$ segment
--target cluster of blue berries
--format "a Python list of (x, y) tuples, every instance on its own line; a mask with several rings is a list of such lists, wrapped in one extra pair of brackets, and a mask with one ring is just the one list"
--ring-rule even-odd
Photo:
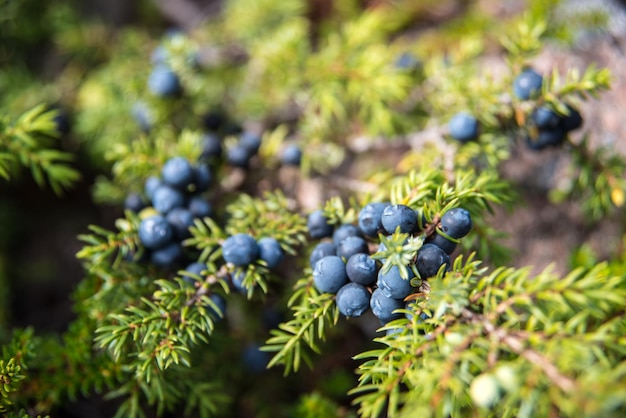
[[(401, 316), (396, 310), (405, 307), (405, 299), (418, 289), (411, 284), (416, 272), (421, 280), (436, 276), (443, 265), (446, 270), (450, 268), (450, 255), (456, 247), (458, 240), (468, 234), (472, 227), (470, 212), (462, 208), (453, 208), (428, 224), (423, 214), (405, 205), (382, 202), (373, 202), (363, 207), (358, 216), (358, 225), (344, 224), (335, 227), (329, 223), (322, 210), (313, 211), (307, 218), (308, 233), (312, 238), (321, 240), (314, 248), (309, 259), (313, 272), (314, 285), (319, 292), (336, 294), (336, 303), (340, 313), (347, 317), (357, 317), (369, 310), (384, 324)], [(375, 243), (380, 234), (391, 236), (396, 230), (413, 236), (425, 234), (425, 241), (418, 251), (414, 261), (408, 268), (408, 278), (403, 278), (398, 266), (393, 266), (387, 271), (383, 271), (378, 257), (372, 257), (376, 252), (381, 253), (385, 250), (383, 243)], [(370, 244), (377, 249), (374, 253), (370, 252)]]
[[(566, 103), (568, 113), (564, 115), (559, 114), (546, 105), (537, 105), (530, 114), (531, 125), (526, 138), (526, 144), (530, 149), (537, 150), (561, 145), (567, 137), (568, 133), (581, 127), (583, 120), (578, 110)], [(479, 135), (480, 125), (478, 120), (468, 112), (462, 111), (452, 116), (448, 123), (448, 134), (457, 141), (464, 143), (477, 139)], [(531, 68), (525, 68), (513, 81), (513, 95), (520, 100), (532, 100), (540, 96), (543, 84), (543, 76)]]
[(208, 166), (204, 164), (192, 164), (184, 157), (172, 157), (162, 167), (160, 177), (152, 176), (145, 181), (144, 188), (145, 200), (143, 195), (136, 193), (129, 194), (125, 201), (125, 208), (138, 213), (145, 209), (147, 205), (151, 207), (151, 211), (147, 211), (139, 226), (138, 234), (141, 243), (148, 252), (152, 264), (161, 268), (175, 268), (180, 262), (184, 261), (183, 241), (191, 236), (189, 228), (193, 225), (195, 219), (212, 216), (212, 206), (201, 194), (209, 189), (212, 178), (212, 174)]

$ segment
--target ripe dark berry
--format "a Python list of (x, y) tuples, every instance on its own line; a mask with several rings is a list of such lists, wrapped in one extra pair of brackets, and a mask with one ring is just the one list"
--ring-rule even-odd
[(231, 283), (232, 281), (232, 287), (237, 291), (242, 294), (246, 294), (247, 293), (247, 289), (244, 285), (245, 273), (243, 272), (238, 272), (232, 276)]
[(403, 299), (410, 294), (414, 292), (415, 289), (411, 286), (410, 281), (414, 276), (412, 270), (408, 268), (408, 279), (404, 279), (401, 277), (399, 267), (394, 265), (390, 268), (388, 272), (384, 273), (381, 269), (378, 274), (377, 286), (385, 296), (396, 299)]
[(526, 143), (529, 148), (533, 150), (540, 150), (544, 149), (548, 147), (558, 146), (564, 142), (566, 138), (566, 133), (561, 127), (557, 127), (552, 129), (539, 130), (535, 138), (527, 137)]
[(333, 225), (329, 224), (327, 219), (324, 215), (322, 210), (317, 210), (310, 213), (307, 219), (307, 226), (309, 234), (311, 238), (318, 239), (331, 236), (333, 233), (334, 228)]
[(402, 313), (394, 313), (395, 310), (404, 308), (405, 304), (402, 300), (388, 297), (383, 293), (381, 289), (376, 289), (372, 294), (370, 300), (370, 307), (373, 313), (380, 321), (383, 324), (402, 317)]
[(217, 320), (224, 318), (226, 311), (226, 301), (220, 294), (213, 293), (208, 297), (215, 306), (209, 306), (209, 311), (215, 318)]
[(581, 114), (574, 108), (567, 104), (566, 106), (569, 112), (568, 114), (562, 117), (560, 126), (567, 132), (578, 129), (582, 126), (583, 120)]
[(166, 214), (174, 208), (185, 206), (185, 197), (182, 191), (166, 185), (159, 185), (154, 191), (152, 195), (152, 204), (155, 209), (162, 214)]
[(189, 200), (187, 207), (192, 214), (194, 218), (201, 218), (208, 217), (212, 216), (212, 207), (210, 203), (205, 199), (199, 196), (192, 196)]
[(136, 102), (131, 109), (131, 114), (133, 118), (144, 132), (146, 132), (150, 130), (154, 122), (154, 117), (149, 107), (143, 102)]
[(338, 290), (336, 297), (336, 303), (340, 313), (347, 317), (359, 317), (369, 309), (370, 297), (369, 291), (362, 285), (355, 283), (347, 283)]
[(313, 273), (314, 286), (322, 293), (335, 293), (348, 281), (347, 278), (344, 261), (340, 257), (331, 255), (321, 258), (316, 264)]
[(222, 143), (220, 138), (216, 134), (210, 133), (206, 133), (203, 135), (202, 146), (202, 152), (200, 158), (213, 158), (222, 156), (223, 148)]
[(151, 93), (158, 96), (167, 97), (177, 95), (181, 89), (180, 81), (177, 75), (166, 65), (157, 65), (151, 73), (148, 79), (148, 88)]
[(477, 138), (479, 134), (479, 124), (477, 118), (466, 112), (458, 112), (448, 121), (448, 129), (451, 137), (463, 143), (471, 141)]
[(192, 167), (193, 174), (192, 183), (195, 188), (194, 192), (199, 193), (206, 191), (209, 187), (211, 182), (212, 177), (211, 172), (208, 166), (203, 164), (200, 164)]
[(470, 213), (466, 209), (460, 208), (453, 208), (441, 216), (441, 230), (452, 238), (461, 238), (468, 234), (472, 227), (472, 222)]
[(264, 237), (258, 240), (259, 254), (259, 258), (265, 261), (268, 268), (273, 269), (277, 267), (283, 259), (284, 253), (279, 243), (276, 239), (269, 237)]
[(251, 157), (249, 150), (244, 147), (240, 145), (235, 145), (227, 150), (227, 162), (231, 165), (235, 167), (242, 168), (247, 168), (249, 164)]
[(400, 228), (400, 232), (405, 233), (413, 233), (417, 228), (417, 215), (415, 211), (406, 205), (397, 204), (386, 206), (382, 213), (381, 222), (383, 227), (388, 234), (393, 234), (398, 226)]
[(357, 236), (361, 238), (362, 234), (358, 227), (352, 224), (341, 224), (333, 233), (333, 243), (339, 247), (339, 244), (345, 239), (352, 236)]
[(194, 179), (194, 170), (188, 160), (182, 157), (174, 157), (166, 161), (161, 170), (161, 176), (164, 183), (172, 187), (184, 190), (189, 186)]
[(143, 246), (149, 249), (156, 249), (164, 247), (172, 241), (174, 237), (174, 232), (172, 227), (163, 216), (155, 215), (142, 220), (138, 229), (138, 235)]
[(434, 233), (425, 241), (428, 243), (433, 244), (444, 250), (447, 254), (451, 254), (455, 249), (457, 245), (455, 242), (451, 241), (438, 233)]
[(183, 250), (181, 245), (177, 242), (171, 242), (164, 247), (153, 250), (150, 255), (151, 263), (156, 266), (162, 268), (171, 268), (175, 266), (181, 259), (183, 255)]
[(189, 229), (193, 225), (194, 217), (192, 213), (188, 209), (182, 208), (175, 208), (167, 213), (166, 218), (167, 222), (173, 227), (174, 233), (176, 240), (181, 241), (191, 237), (191, 233)]
[(342, 240), (337, 246), (337, 256), (344, 258), (345, 260), (349, 259), (353, 255), (359, 253), (368, 253), (368, 247), (367, 243), (364, 239), (359, 236), (349, 236)]
[(195, 283), (196, 279), (193, 277), (191, 275), (196, 276), (201, 276), (203, 271), (207, 270), (207, 264), (198, 262), (193, 262), (186, 266), (185, 269), (186, 272), (190, 273), (190, 275), (183, 274), (181, 276), (185, 281), (191, 284)]
[(365, 286), (371, 286), (376, 282), (379, 268), (375, 260), (365, 253), (358, 253), (351, 256), (346, 263), (346, 273), (350, 281)]
[(538, 106), (531, 114), (531, 119), (532, 121), (538, 129), (551, 129), (555, 128), (559, 125), (561, 118), (558, 114), (548, 107), (546, 106)]
[(242, 355), (242, 361), (247, 370), (248, 371), (253, 373), (258, 374), (266, 370), (268, 364), (271, 358), (269, 353), (260, 350), (260, 347), (256, 344), (252, 344), (247, 346)]
[(541, 75), (532, 69), (528, 68), (521, 72), (514, 81), (513, 86), (513, 92), (516, 97), (523, 100), (527, 100), (540, 94), (543, 80)]
[(227, 238), (222, 245), (223, 257), (226, 262), (234, 264), (236, 266), (246, 266), (257, 260), (259, 253), (259, 248), (255, 239), (248, 234), (240, 233)]
[(140, 212), (146, 205), (141, 195), (137, 193), (129, 193), (126, 197), (124, 204), (124, 208), (133, 212), (136, 213)]
[(282, 164), (286, 165), (295, 166), (300, 166), (302, 157), (302, 152), (300, 148), (297, 144), (288, 144), (284, 149), (281, 154), (281, 160)]
[(444, 250), (433, 244), (424, 244), (418, 251), (417, 255), (416, 266), (421, 278), (424, 279), (435, 276), (442, 265), (446, 265), (446, 271), (450, 266), (450, 259)]
[(163, 184), (163, 183), (159, 177), (153, 176), (151, 176), (145, 181), (144, 186), (144, 191), (149, 200), (152, 201), (153, 199), (154, 192), (157, 188)]
[(330, 255), (336, 255), (337, 246), (331, 242), (319, 242), (313, 250), (311, 254), (309, 259), (311, 268), (314, 268), (317, 261), (325, 256)]
[(390, 204), (386, 202), (373, 202), (365, 205), (359, 214), (358, 223), (360, 229), (365, 235), (375, 237), (382, 229), (382, 224), (381, 220), (383, 211)]
[(244, 131), (239, 138), (239, 145), (248, 150), (250, 155), (255, 155), (259, 150), (261, 143), (261, 137), (257, 134), (250, 131)]
[(227, 118), (225, 114), (220, 110), (213, 110), (206, 113), (203, 117), (203, 123), (206, 128), (212, 131), (217, 131), (222, 128), (225, 123)]

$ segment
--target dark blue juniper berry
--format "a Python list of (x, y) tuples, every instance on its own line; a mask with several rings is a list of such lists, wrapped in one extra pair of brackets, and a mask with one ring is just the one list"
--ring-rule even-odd
[(189, 229), (194, 223), (194, 217), (192, 213), (188, 209), (182, 208), (175, 208), (167, 213), (166, 218), (168, 222), (173, 227), (174, 233), (176, 240), (181, 241), (191, 237), (191, 233)]
[(239, 139), (238, 144), (247, 150), (251, 156), (257, 154), (260, 148), (261, 142), (261, 136), (253, 132), (249, 131), (245, 131), (241, 133)]
[(185, 196), (183, 192), (170, 186), (164, 184), (157, 187), (152, 194), (152, 204), (155, 209), (162, 214), (166, 214), (173, 209), (176, 208), (185, 206)]
[(329, 237), (333, 234), (334, 229), (333, 225), (329, 224), (327, 219), (324, 215), (323, 210), (317, 210), (310, 213), (307, 219), (307, 226), (310, 237), (314, 239), (318, 239), (322, 238)]
[(154, 122), (154, 117), (150, 109), (146, 103), (140, 101), (133, 104), (131, 110), (131, 114), (133, 118), (144, 132), (147, 132), (151, 129)]
[(265, 371), (269, 362), (271, 358), (270, 354), (261, 350), (259, 344), (252, 344), (247, 346), (244, 350), (242, 354), (242, 361), (247, 370), (252, 373), (257, 374), (261, 373)]
[(535, 97), (541, 93), (543, 81), (542, 76), (531, 68), (526, 68), (515, 79), (513, 85), (513, 94), (520, 99), (525, 100)]
[(194, 218), (198, 218), (211, 217), (213, 212), (211, 204), (204, 198), (200, 196), (193, 196), (189, 198), (187, 207), (194, 217)]
[(268, 268), (273, 269), (277, 267), (280, 263), (284, 257), (284, 253), (281, 247), (279, 242), (275, 239), (271, 237), (264, 237), (258, 240), (259, 254), (259, 258), (265, 261)]
[(358, 228), (358, 227), (352, 224), (342, 224), (335, 229), (332, 235), (333, 239), (333, 243), (339, 247), (339, 244), (345, 239), (353, 236), (362, 237), (362, 232)]
[(368, 253), (368, 244), (362, 237), (358, 236), (348, 236), (340, 242), (337, 246), (337, 256), (344, 258), (345, 260), (349, 259), (353, 255), (359, 253)]
[(479, 137), (479, 121), (473, 116), (465, 111), (457, 113), (449, 120), (448, 125), (449, 135), (458, 141), (463, 143), (471, 141)]
[(209, 313), (217, 320), (224, 318), (226, 311), (227, 304), (225, 299), (220, 294), (213, 293), (208, 297), (214, 306), (209, 305)]
[(310, 260), (310, 265), (313, 269), (317, 261), (325, 256), (330, 255), (336, 255), (337, 246), (331, 242), (319, 242), (314, 248), (310, 255), (309, 262)]
[(144, 184), (144, 191), (149, 200), (152, 201), (154, 195), (154, 191), (160, 186), (164, 184), (163, 183), (162, 181), (159, 177), (155, 176), (151, 176), (146, 179), (146, 180)]
[(192, 167), (193, 173), (193, 178), (191, 183), (193, 184), (195, 193), (200, 193), (208, 190), (212, 179), (212, 175), (210, 170), (208, 166), (204, 164), (199, 164)]
[(161, 176), (164, 183), (170, 186), (178, 189), (185, 190), (191, 184), (194, 179), (194, 171), (192, 166), (186, 158), (182, 157), (173, 157), (166, 161), (161, 170)]
[(153, 95), (164, 97), (176, 96), (181, 90), (181, 86), (179, 78), (175, 72), (166, 65), (156, 65), (155, 67), (149, 76), (148, 81), (148, 89)]
[(249, 235), (244, 233), (240, 233), (229, 237), (222, 244), (223, 257), (226, 262), (234, 264), (236, 266), (247, 266), (256, 260), (259, 255), (259, 247), (255, 239)]
[(583, 119), (581, 115), (578, 110), (567, 104), (566, 107), (568, 111), (567, 115), (562, 116), (560, 126), (567, 132), (577, 129), (581, 127), (583, 123)]
[(336, 297), (336, 303), (340, 313), (347, 317), (359, 317), (369, 309), (370, 298), (370, 294), (367, 288), (357, 283), (347, 283), (338, 290)]
[(188, 272), (189, 274), (182, 273), (181, 278), (186, 282), (194, 285), (198, 278), (198, 277), (202, 278), (201, 277), (203, 271), (207, 270), (208, 266), (204, 263), (196, 262), (192, 262), (185, 267), (185, 272)]
[(244, 271), (240, 271), (231, 276), (231, 280), (232, 286), (236, 291), (242, 294), (246, 294), (247, 293), (247, 289), (244, 285), (244, 280), (246, 276)]
[(299, 145), (295, 144), (288, 144), (283, 150), (281, 154), (281, 160), (282, 164), (290, 166), (300, 166), (302, 158), (302, 152)]
[(221, 157), (223, 151), (223, 147), (222, 142), (218, 135), (211, 133), (204, 133), (202, 140), (202, 151), (200, 157), (202, 159)]
[(316, 264), (313, 273), (314, 286), (322, 293), (335, 293), (348, 281), (344, 262), (340, 257), (331, 255), (321, 258)]
[(437, 246), (443, 250), (448, 254), (452, 254), (452, 253), (456, 248), (457, 244), (456, 243), (437, 233), (433, 233), (430, 237), (427, 238), (426, 242)]
[(394, 264), (385, 274), (381, 269), (378, 274), (377, 286), (385, 296), (396, 299), (403, 299), (407, 296), (415, 291), (415, 288), (411, 286), (410, 280), (415, 276), (411, 269), (407, 269), (408, 275), (408, 279), (404, 279), (401, 277), (399, 267)]
[(391, 321), (402, 317), (402, 313), (394, 313), (395, 310), (404, 308), (405, 304), (402, 300), (389, 297), (384, 294), (381, 289), (376, 288), (373, 292), (370, 299), (370, 307), (374, 315), (379, 319), (382, 324), (385, 324)]
[(124, 204), (124, 209), (129, 210), (135, 213), (140, 212), (146, 205), (142, 197), (139, 193), (133, 193), (128, 194), (125, 199)]
[(447, 253), (437, 246), (432, 244), (426, 243), (418, 250), (416, 262), (417, 269), (419, 274), (422, 279), (426, 279), (430, 277), (436, 276), (441, 266), (445, 265), (447, 271), (450, 266), (450, 259)]
[(539, 106), (532, 111), (531, 115), (531, 119), (535, 126), (539, 129), (554, 129), (559, 125), (561, 118), (557, 113), (547, 106)]
[(183, 256), (183, 250), (181, 244), (177, 242), (171, 242), (164, 247), (152, 250), (150, 257), (151, 263), (156, 266), (162, 268), (172, 268), (176, 266)]
[(467, 235), (470, 231), (472, 227), (472, 222), (470, 213), (465, 209), (457, 207), (449, 210), (441, 216), (441, 230), (452, 238), (461, 238)]
[(400, 228), (400, 232), (405, 233), (413, 233), (417, 228), (417, 215), (415, 211), (406, 205), (399, 204), (389, 205), (382, 211), (381, 222), (384, 229), (388, 234), (393, 234), (398, 226)]
[(367, 236), (376, 237), (378, 233), (382, 230), (382, 214), (385, 208), (391, 204), (387, 202), (373, 202), (364, 206), (362, 210), (360, 211), (358, 219), (358, 224), (361, 231)]
[(346, 263), (346, 273), (350, 281), (365, 286), (371, 286), (376, 282), (378, 275), (379, 267), (375, 260), (365, 253), (358, 253), (351, 256)]
[(561, 144), (565, 141), (566, 137), (566, 133), (561, 127), (557, 126), (556, 128), (550, 129), (539, 130), (536, 136), (532, 137), (527, 135), (526, 143), (528, 147), (533, 150), (542, 150), (549, 147), (553, 147), (557, 146)]
[(155, 215), (142, 220), (138, 229), (138, 236), (143, 246), (149, 249), (156, 249), (164, 247), (174, 239), (174, 232), (172, 226), (167, 222), (166, 218), (160, 215)]
[(241, 168), (248, 168), (251, 157), (250, 151), (241, 145), (238, 144), (234, 146), (227, 149), (227, 161), (231, 166)]

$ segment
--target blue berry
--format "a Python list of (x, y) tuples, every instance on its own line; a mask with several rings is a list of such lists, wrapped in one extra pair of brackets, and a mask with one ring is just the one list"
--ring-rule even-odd
[(232, 283), (232, 287), (237, 291), (242, 294), (246, 294), (247, 293), (247, 289), (244, 285), (244, 280), (246, 276), (244, 272), (237, 272), (236, 274), (232, 275), (231, 281)]
[(479, 134), (479, 124), (477, 118), (466, 112), (458, 112), (449, 120), (448, 125), (449, 133), (451, 137), (463, 143), (471, 141), (477, 138)]
[(183, 250), (181, 245), (177, 242), (171, 242), (164, 247), (153, 250), (150, 255), (151, 259), (151, 263), (158, 267), (163, 268), (171, 268), (180, 261), (183, 255)]
[(227, 118), (223, 111), (219, 110), (220, 109), (216, 109), (208, 112), (203, 116), (203, 123), (206, 129), (213, 131), (218, 131), (225, 123)]
[(137, 102), (132, 106), (131, 113), (132, 116), (142, 130), (146, 132), (150, 130), (154, 122), (154, 117), (149, 107), (143, 102)]
[(157, 65), (151, 73), (148, 79), (148, 90), (155, 95), (164, 97), (177, 95), (181, 89), (180, 81), (177, 75), (166, 65)]
[(192, 196), (189, 200), (187, 207), (192, 214), (194, 218), (201, 218), (208, 217), (212, 216), (212, 207), (210, 203), (205, 199), (199, 196)]
[(399, 267), (394, 265), (385, 273), (381, 270), (379, 270), (377, 283), (378, 289), (380, 289), (385, 296), (396, 299), (403, 299), (410, 294), (414, 292), (415, 289), (411, 286), (410, 281), (414, 276), (412, 270), (408, 268), (408, 279), (406, 280), (401, 277)]
[(124, 208), (131, 211), (135, 213), (139, 212), (146, 206), (141, 195), (137, 193), (129, 193), (126, 197), (124, 203)]
[(472, 227), (472, 222), (470, 213), (466, 209), (460, 208), (452, 208), (441, 216), (441, 230), (452, 238), (461, 238), (468, 234)]
[(207, 264), (198, 262), (193, 262), (185, 267), (185, 271), (191, 274), (191, 275), (182, 274), (181, 276), (187, 283), (194, 284), (196, 280), (191, 276), (192, 275), (201, 277), (202, 272), (208, 269)]
[(283, 259), (284, 253), (279, 243), (276, 239), (269, 237), (264, 237), (258, 240), (259, 254), (259, 258), (265, 261), (269, 269), (273, 269), (277, 267)]
[(330, 255), (336, 255), (337, 246), (330, 242), (321, 242), (316, 245), (311, 254), (309, 259), (311, 268), (314, 268), (317, 261), (325, 256)]
[(204, 133), (202, 141), (202, 152), (200, 157), (204, 159), (209, 158), (219, 157), (222, 155), (223, 149), (222, 143), (220, 138), (216, 135), (212, 133)]
[(421, 278), (424, 279), (431, 277), (436, 276), (441, 266), (446, 264), (446, 271), (450, 266), (450, 258), (442, 249), (435, 245), (427, 243), (422, 246), (418, 251), (417, 255), (416, 264), (418, 272)]
[(358, 253), (351, 256), (346, 263), (346, 273), (350, 281), (365, 286), (371, 286), (376, 282), (379, 268), (375, 260), (365, 253)]
[(154, 191), (152, 197), (152, 204), (155, 209), (162, 214), (166, 214), (173, 209), (176, 208), (185, 206), (185, 197), (182, 191), (166, 185), (160, 185)]
[(437, 233), (435, 233), (427, 239), (426, 242), (433, 244), (444, 250), (447, 254), (451, 254), (456, 248), (457, 244), (454, 242)]
[(161, 176), (164, 183), (172, 187), (184, 190), (191, 184), (194, 179), (194, 169), (187, 159), (183, 157), (173, 157), (166, 161), (161, 170)]
[(386, 206), (382, 213), (381, 222), (383, 227), (388, 234), (393, 234), (398, 226), (400, 228), (400, 232), (405, 233), (413, 233), (417, 228), (417, 215), (415, 211), (406, 205), (397, 204)]
[(333, 243), (339, 247), (339, 244), (345, 239), (352, 236), (362, 237), (362, 232), (358, 228), (358, 227), (352, 224), (341, 224), (333, 233)]
[(370, 307), (373, 313), (380, 321), (383, 324), (402, 317), (402, 313), (394, 313), (395, 310), (404, 308), (405, 304), (402, 300), (388, 297), (383, 293), (381, 289), (375, 289), (372, 294), (370, 300)]
[(268, 352), (261, 351), (259, 345), (255, 344), (252, 344), (246, 347), (242, 355), (242, 361), (247, 370), (248, 371), (253, 373), (258, 374), (266, 370), (268, 364), (270, 360), (270, 356)]
[(178, 241), (182, 241), (192, 236), (189, 228), (194, 225), (194, 217), (192, 213), (187, 209), (183, 208), (175, 208), (167, 213), (166, 218), (168, 223), (173, 227), (175, 237)]
[[(406, 318), (410, 321), (412, 321), (413, 317), (413, 313), (415, 312), (415, 307), (416, 301), (414, 300), (410, 300), (412, 301), (407, 301), (405, 305), (405, 309), (408, 311), (405, 315)], [(425, 320), (430, 318), (430, 316), (424, 312), (420, 312), (418, 322), (421, 322)]]
[(364, 239), (359, 236), (349, 236), (342, 240), (337, 246), (337, 256), (341, 257), (347, 260), (353, 255), (359, 253), (368, 253), (368, 244)]
[(335, 293), (347, 282), (347, 278), (344, 261), (340, 257), (331, 255), (321, 258), (316, 264), (313, 273), (314, 284), (318, 291), (325, 293)]
[(340, 313), (347, 317), (359, 317), (369, 309), (370, 295), (369, 291), (362, 285), (355, 283), (347, 283), (338, 290), (336, 297), (336, 303)]
[(288, 144), (284, 149), (281, 155), (281, 162), (285, 165), (296, 166), (300, 166), (302, 156), (302, 152), (300, 148), (297, 144)]
[(515, 79), (513, 85), (513, 92), (515, 96), (522, 100), (527, 100), (540, 94), (541, 92), (543, 80), (541, 75), (532, 69), (529, 68), (522, 71)]
[(244, 233), (240, 233), (227, 238), (222, 245), (223, 257), (226, 262), (234, 264), (236, 266), (247, 266), (256, 260), (259, 255), (259, 247), (255, 239), (249, 235)]
[(548, 107), (546, 106), (540, 106), (535, 108), (531, 114), (531, 119), (536, 127), (540, 129), (551, 129), (555, 128), (559, 125), (561, 118), (558, 114)]
[(163, 64), (165, 63), (167, 59), (169, 54), (166, 48), (162, 45), (159, 45), (153, 49), (151, 55), (150, 61), (154, 64)]
[(416, 56), (409, 52), (405, 52), (398, 56), (394, 63), (395, 68), (402, 70), (409, 70), (413, 71), (421, 69), (422, 63)]
[(535, 150), (540, 150), (544, 149), (548, 147), (557, 146), (561, 144), (565, 141), (566, 137), (566, 133), (561, 127), (557, 127), (552, 129), (539, 130), (535, 138), (527, 137), (526, 143), (529, 148)]
[(163, 183), (159, 177), (155, 176), (151, 176), (145, 181), (144, 186), (144, 191), (149, 200), (152, 201), (153, 199), (154, 192), (159, 186), (163, 185)]
[(562, 117), (560, 126), (567, 132), (578, 129), (582, 126), (583, 120), (581, 114), (574, 108), (567, 104), (566, 106), (569, 112), (568, 114)]
[(382, 228), (382, 222), (381, 220), (383, 211), (390, 204), (385, 202), (373, 202), (365, 205), (359, 214), (358, 221), (359, 228), (365, 235), (375, 237)]
[(235, 167), (243, 168), (247, 168), (249, 164), (251, 157), (249, 150), (244, 147), (240, 145), (235, 145), (227, 150), (227, 160), (229, 164)]
[(193, 175), (192, 183), (195, 187), (194, 192), (196, 193), (200, 193), (208, 190), (212, 179), (212, 175), (210, 170), (208, 166), (204, 164), (200, 164), (192, 167)]
[(143, 246), (149, 249), (156, 249), (164, 247), (172, 241), (174, 237), (174, 232), (172, 227), (163, 216), (155, 215), (142, 220), (138, 229), (138, 235)]
[(310, 213), (307, 219), (307, 226), (310, 237), (314, 239), (318, 239), (328, 237), (332, 235), (334, 229), (333, 225), (329, 224), (327, 219), (324, 215), (323, 210), (317, 210)]
[(257, 135), (257, 134), (250, 131), (244, 131), (240, 136), (239, 141), (239, 145), (248, 150), (250, 155), (255, 155), (259, 150), (261, 143), (261, 136)]

